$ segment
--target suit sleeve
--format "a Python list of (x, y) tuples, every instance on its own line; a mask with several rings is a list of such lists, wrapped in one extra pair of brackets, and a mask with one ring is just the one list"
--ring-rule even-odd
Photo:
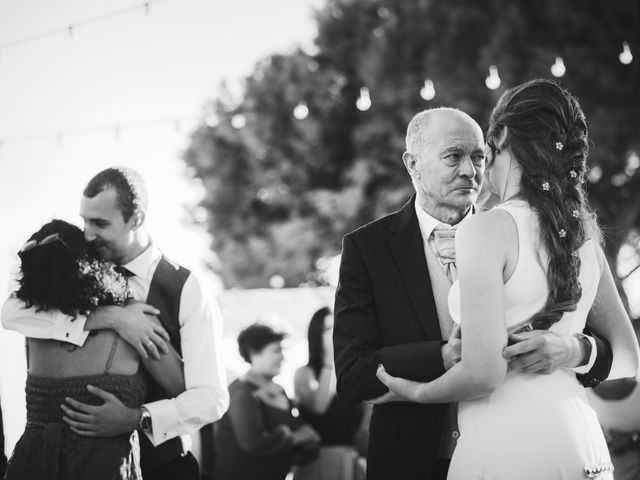
[(376, 300), (370, 277), (358, 247), (351, 236), (344, 236), (338, 287), (335, 300), (334, 341), (335, 363), (337, 378), (337, 392), (340, 397), (350, 403), (357, 403), (378, 397), (387, 392), (387, 388), (378, 380), (375, 374), (378, 364), (382, 363), (391, 374), (414, 380), (428, 381), (441, 376), (445, 372), (441, 352), (442, 341), (418, 341), (401, 345), (383, 346), (375, 305)]
[(608, 341), (587, 326), (583, 332), (594, 339), (596, 347), (596, 356), (594, 364), (589, 371), (584, 374), (577, 375), (578, 380), (586, 387), (595, 388), (604, 380), (609, 376), (613, 357), (612, 349)]

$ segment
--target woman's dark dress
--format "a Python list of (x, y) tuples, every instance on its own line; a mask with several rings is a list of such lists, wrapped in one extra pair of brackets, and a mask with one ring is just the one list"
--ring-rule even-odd
[(316, 430), (320, 434), (322, 446), (348, 445), (353, 445), (354, 441), (362, 420), (363, 412), (363, 405), (351, 405), (341, 400), (335, 395), (324, 414), (316, 414), (307, 409), (300, 407), (300, 412), (302, 419)]
[[(302, 424), (301, 420), (292, 415), (292, 410), (278, 408), (264, 401), (264, 396), (259, 393), (261, 387), (243, 379), (237, 379), (229, 385), (230, 400), (230, 409), (216, 425), (215, 444), (217, 448), (214, 478), (218, 480), (284, 480), (295, 461), (296, 454), (289, 431), (294, 430)], [(282, 390), (282, 395), (286, 395)]]
[(26, 384), (27, 425), (7, 465), (5, 480), (141, 480), (139, 446), (136, 432), (113, 437), (96, 438), (79, 436), (72, 432), (62, 419), (63, 413), (61, 409), (67, 396), (84, 403), (98, 405), (103, 401), (87, 391), (85, 387), (89, 384), (116, 395), (127, 407), (136, 407), (143, 403), (148, 388), (142, 370), (133, 375), (109, 374), (114, 349), (113, 348), (104, 374), (63, 378), (45, 378), (28, 375)]

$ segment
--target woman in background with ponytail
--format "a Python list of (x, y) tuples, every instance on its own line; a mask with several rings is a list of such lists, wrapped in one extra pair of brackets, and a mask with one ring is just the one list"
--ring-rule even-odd
[(458, 279), (449, 293), (449, 309), (453, 320), (462, 326), (462, 360), (433, 382), (421, 383), (390, 376), (381, 365), (377, 375), (391, 390), (384, 401), (410, 401), (428, 403), (459, 402), (458, 419), (460, 434), (447, 479), (489, 479), (496, 480), (613, 478), (611, 461), (598, 419), (574, 373), (565, 367), (548, 375), (533, 375), (523, 371), (509, 371), (502, 353), (510, 334), (523, 328), (550, 329), (563, 334), (582, 332), (589, 314), (589, 325), (610, 341), (614, 355), (609, 379), (634, 376), (638, 368), (639, 351), (633, 329), (619, 297), (601, 247), (599, 228), (585, 201), (584, 182), (588, 144), (586, 119), (576, 99), (552, 80), (533, 80), (505, 92), (492, 112), (488, 134), (487, 182), (502, 203), (490, 210), (475, 215), (457, 229), (456, 244)]

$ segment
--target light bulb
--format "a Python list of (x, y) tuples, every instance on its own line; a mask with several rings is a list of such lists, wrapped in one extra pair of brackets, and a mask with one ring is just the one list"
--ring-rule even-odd
[(497, 89), (500, 85), (501, 81), (499, 76), (497, 67), (494, 65), (489, 66), (489, 74), (486, 78), (485, 83), (487, 87), (492, 90)]
[(299, 102), (296, 106), (293, 111), (293, 114), (296, 119), (302, 120), (306, 118), (307, 118), (308, 114), (309, 114), (309, 110), (307, 105), (306, 102)]
[(210, 112), (206, 114), (204, 118), (204, 122), (208, 127), (212, 127), (212, 128), (217, 126), (219, 122), (219, 119), (215, 111), (210, 111)]
[(285, 285), (285, 279), (280, 275), (273, 275), (269, 280), (270, 287), (273, 288), (283, 288)]
[(145, 13), (147, 17), (150, 17), (151, 13), (151, 6), (149, 2), (145, 2), (143, 6), (144, 10)]
[(551, 67), (551, 73), (556, 77), (563, 77), (566, 71), (566, 68), (562, 58), (560, 57), (556, 57), (554, 63)]
[(246, 124), (246, 117), (242, 114), (237, 114), (232, 117), (231, 122), (232, 127), (236, 129), (243, 129)]
[(622, 64), (627, 65), (631, 63), (633, 59), (633, 56), (631, 52), (629, 43), (625, 41), (624, 43), (623, 41), (623, 49), (621, 53), (619, 55), (619, 60)]
[(356, 102), (356, 106), (358, 110), (362, 111), (366, 111), (370, 109), (372, 103), (371, 100), (368, 88), (362, 87), (360, 90), (360, 95)]
[(432, 100), (435, 96), (435, 90), (433, 81), (430, 79), (426, 79), (423, 86), (420, 91), (420, 95), (423, 99), (427, 101)]
[(73, 39), (74, 35), (74, 27), (73, 25), (69, 25), (67, 28), (67, 32), (69, 36), (69, 38)]

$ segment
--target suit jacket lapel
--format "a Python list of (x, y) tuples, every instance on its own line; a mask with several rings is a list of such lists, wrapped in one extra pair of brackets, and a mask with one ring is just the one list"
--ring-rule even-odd
[(429, 339), (441, 339), (441, 335), (432, 288), (427, 266), (422, 238), (415, 210), (415, 194), (398, 214), (390, 229), (389, 243), (414, 309), (421, 324)]

